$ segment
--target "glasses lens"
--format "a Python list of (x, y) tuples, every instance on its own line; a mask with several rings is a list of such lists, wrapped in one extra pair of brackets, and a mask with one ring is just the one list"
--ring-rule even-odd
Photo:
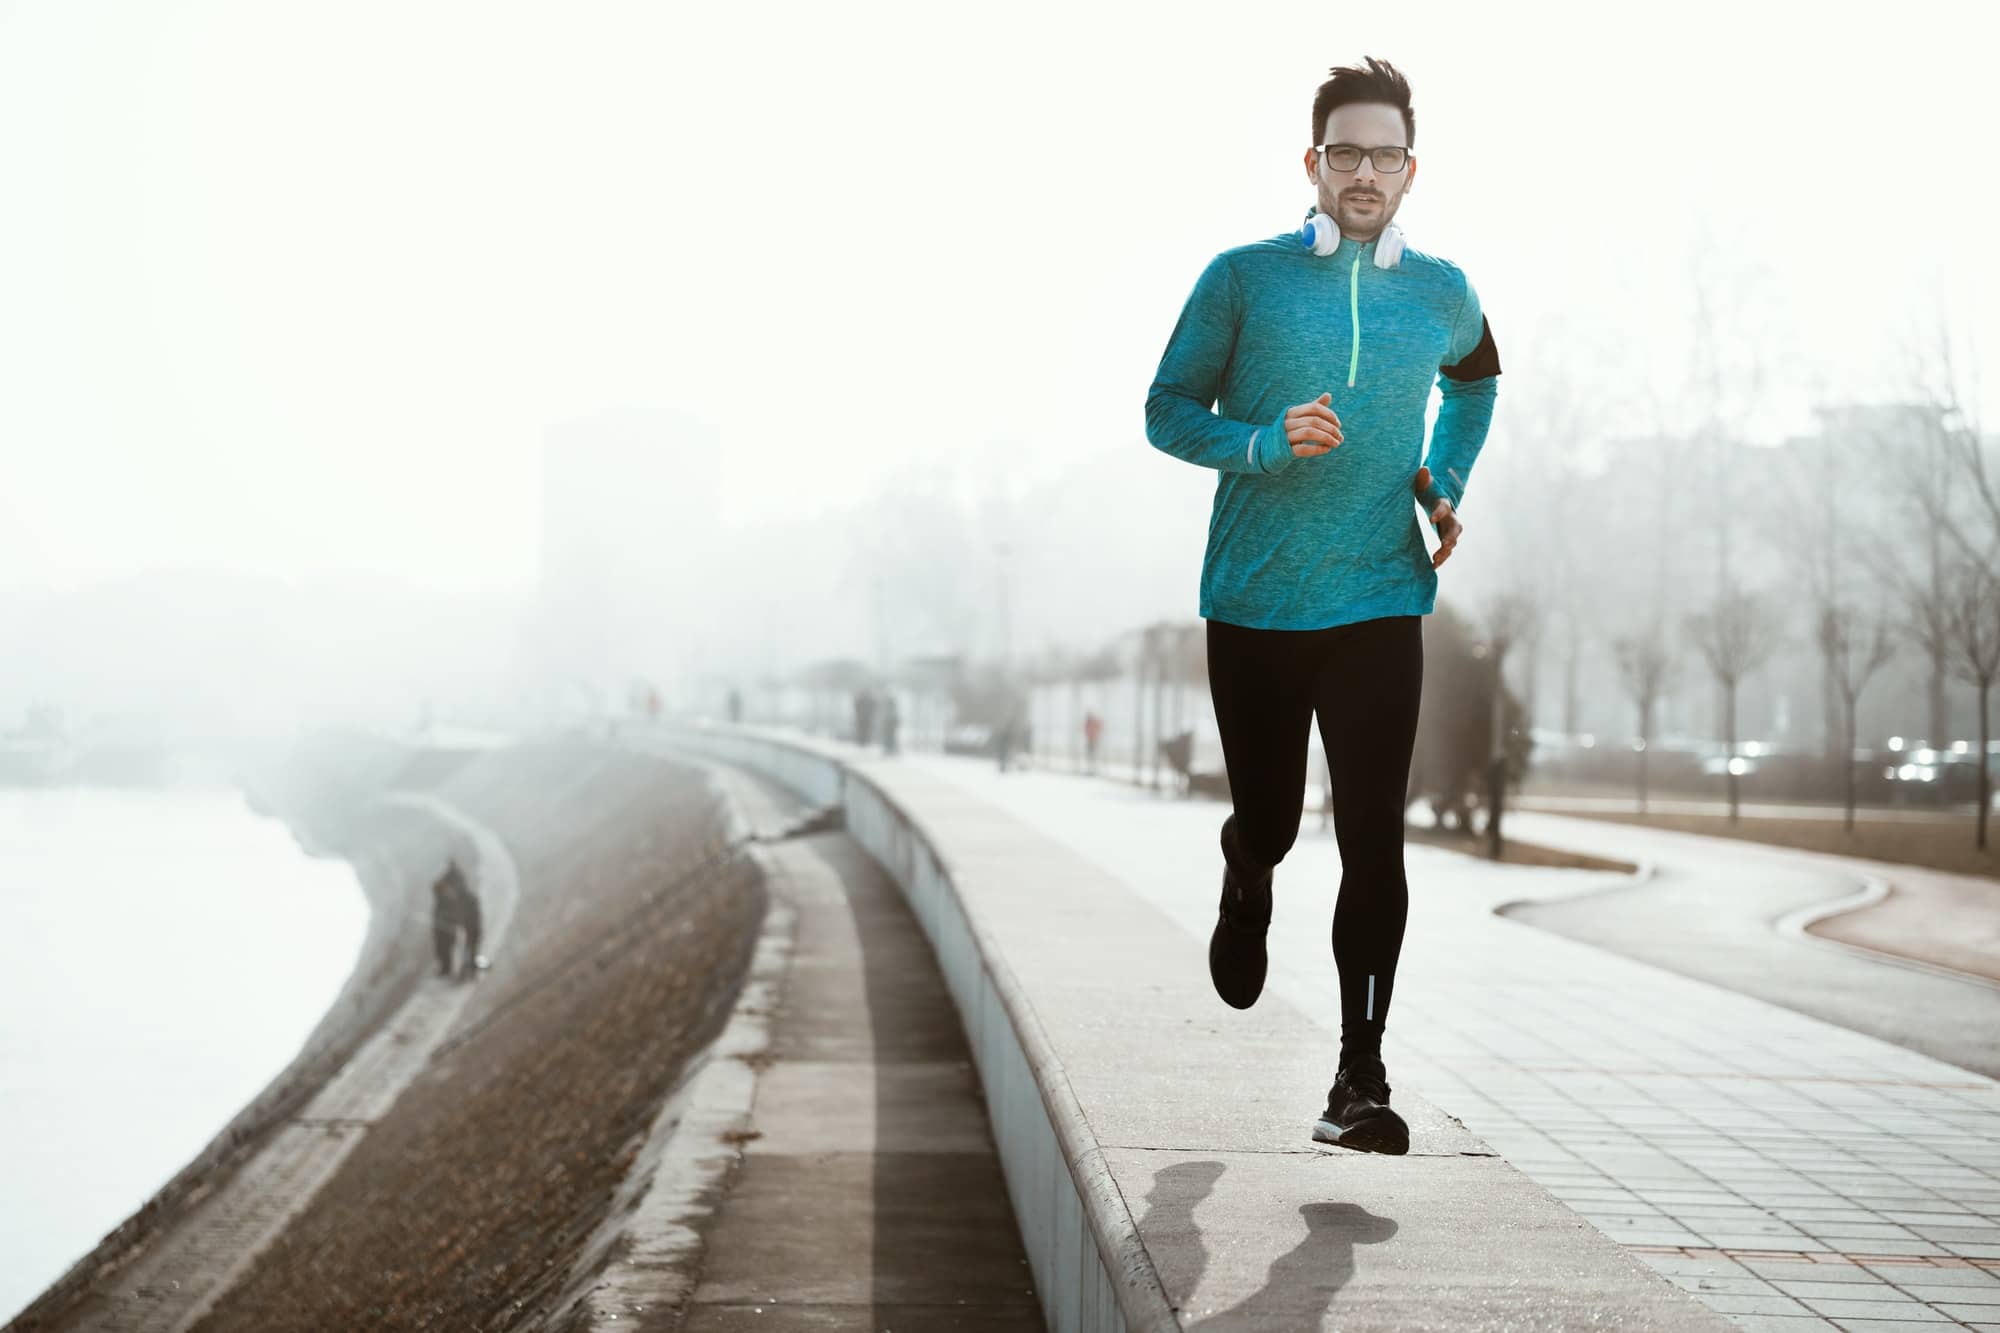
[(1328, 147), (1323, 150), (1326, 164), (1332, 169), (1340, 171), (1351, 171), (1359, 165), (1361, 154), (1358, 148), (1346, 146)]
[(1374, 166), (1381, 172), (1392, 173), (1402, 170), (1407, 160), (1407, 150), (1400, 147), (1382, 147), (1373, 150), (1371, 155)]

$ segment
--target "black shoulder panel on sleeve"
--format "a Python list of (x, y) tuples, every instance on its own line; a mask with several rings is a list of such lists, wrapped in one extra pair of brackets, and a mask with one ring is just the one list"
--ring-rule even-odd
[(1500, 374), (1501, 368), (1496, 347), (1490, 331), (1490, 325), (1482, 313), (1482, 333), (1479, 341), (1471, 353), (1458, 363), (1441, 367), (1441, 374), (1455, 381), (1467, 382)]

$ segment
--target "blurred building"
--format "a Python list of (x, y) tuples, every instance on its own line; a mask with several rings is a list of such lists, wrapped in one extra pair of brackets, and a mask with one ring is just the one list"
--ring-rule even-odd
[(703, 652), (703, 625), (718, 609), (713, 581), (719, 566), (720, 435), (714, 428), (673, 410), (614, 408), (547, 426), (543, 432), (538, 596), (525, 655), (545, 701), (564, 711), (621, 709), (634, 681), (657, 683), (673, 707), (676, 692), (696, 674)]

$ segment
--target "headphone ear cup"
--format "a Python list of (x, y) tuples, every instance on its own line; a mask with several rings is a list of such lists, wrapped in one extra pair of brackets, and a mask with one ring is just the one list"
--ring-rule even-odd
[(1315, 214), (1307, 223), (1308, 242), (1316, 255), (1324, 256), (1336, 253), (1339, 243), (1339, 234), (1337, 226), (1327, 214)]
[(1399, 265), (1405, 247), (1402, 231), (1393, 224), (1387, 224), (1378, 239), (1374, 261), (1377, 267), (1386, 269), (1395, 267)]

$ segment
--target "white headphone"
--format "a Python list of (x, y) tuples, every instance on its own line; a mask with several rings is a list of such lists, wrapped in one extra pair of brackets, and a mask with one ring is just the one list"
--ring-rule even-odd
[[(1337, 223), (1328, 215), (1316, 211), (1309, 214), (1300, 232), (1301, 240), (1318, 256), (1330, 256), (1338, 251), (1341, 235)], [(1398, 227), (1391, 223), (1384, 226), (1376, 241), (1374, 263), (1377, 268), (1390, 269), (1399, 265), (1405, 246), (1403, 235)]]

